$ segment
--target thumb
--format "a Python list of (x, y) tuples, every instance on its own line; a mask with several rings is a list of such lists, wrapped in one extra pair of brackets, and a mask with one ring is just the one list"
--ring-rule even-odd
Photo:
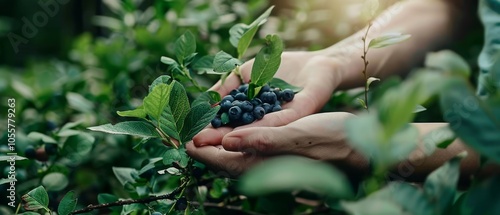
[(235, 151), (251, 153), (266, 154), (279, 154), (290, 150), (287, 143), (295, 138), (295, 135), (290, 135), (289, 131), (285, 131), (284, 127), (252, 127), (238, 130), (226, 134), (222, 140), (222, 145), (226, 151)]

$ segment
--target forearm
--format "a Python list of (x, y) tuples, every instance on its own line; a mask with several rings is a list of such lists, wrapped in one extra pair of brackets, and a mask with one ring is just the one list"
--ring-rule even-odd
[[(403, 75), (422, 62), (426, 53), (446, 47), (454, 39), (454, 35), (457, 35), (457, 30), (463, 29), (465, 14), (462, 10), (467, 6), (461, 5), (462, 0), (414, 0), (400, 3), (388, 9), (372, 22), (373, 24), (368, 34), (367, 42), (376, 37), (393, 32), (398, 32), (411, 35), (410, 39), (399, 44), (379, 49), (370, 49), (367, 58), (369, 62), (367, 75), (382, 78), (393, 75)], [(364, 82), (361, 74), (364, 66), (361, 56), (363, 52), (363, 43), (361, 39), (366, 32), (366, 28), (348, 38), (326, 49), (317, 52), (318, 54), (330, 56), (339, 60), (342, 66), (337, 77), (339, 81), (339, 89), (347, 89), (355, 87), (363, 86)]]

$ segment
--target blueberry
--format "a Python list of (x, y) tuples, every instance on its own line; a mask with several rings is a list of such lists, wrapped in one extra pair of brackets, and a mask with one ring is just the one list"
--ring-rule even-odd
[(236, 89), (232, 89), (234, 90), (230, 91), (230, 95), (233, 96), (234, 96), (239, 93), (241, 92)]
[(251, 103), (254, 107), (261, 105), (262, 105), (263, 102), (258, 98), (254, 98), (250, 101)]
[(261, 89), (260, 92), (264, 93), (265, 92), (269, 92), (271, 89), (272, 88), (268, 85), (264, 85)]
[(58, 148), (59, 147), (55, 144), (51, 144), (49, 143), (44, 145), (45, 149), (45, 150), (48, 155), (53, 155), (57, 154)]
[(242, 112), (241, 108), (237, 106), (234, 106), (230, 108), (228, 112), (229, 119), (232, 121), (236, 121), (237, 120), (241, 117), (242, 113)]
[(228, 101), (233, 102), (234, 101), (234, 97), (231, 95), (226, 95), (226, 97), (225, 95), (221, 101), (221, 103), (227, 100)]
[(26, 158), (30, 159), (34, 159), (36, 156), (36, 151), (33, 147), (29, 147), (25, 149), (24, 153)]
[(272, 111), (273, 112), (279, 111), (283, 109), (282, 108), (279, 104), (277, 104), (273, 106)]
[(233, 101), (232, 104), (232, 106), (240, 106), (241, 105), (241, 101), (235, 100), (237, 101)]
[(286, 89), (282, 91), (282, 100), (288, 102), (292, 101), (294, 97), (294, 92), (290, 89)]
[(151, 213), (151, 215), (164, 215), (160, 212), (154, 211), (156, 212)]
[(254, 117), (252, 113), (248, 112), (244, 112), (246, 113), (243, 113), (242, 118), (242, 123), (245, 124), (249, 124), (253, 122), (254, 121)]
[(246, 112), (250, 112), (252, 111), (254, 107), (250, 101), (243, 101), (239, 106), (242, 110), (242, 111)]
[(277, 97), (275, 93), (273, 92), (264, 92), (260, 97), (260, 98), (263, 102), (273, 104), (277, 99)]
[(258, 107), (255, 107), (253, 111), (253, 115), (255, 119), (262, 119), (264, 117), (265, 113), (266, 113), (264, 108), (260, 106), (256, 106)]
[(282, 100), (283, 98), (282, 99), (283, 94), (283, 90), (282, 92), (279, 88), (275, 88), (273, 91), (276, 95), (277, 96), (277, 100)]
[(212, 127), (217, 128), (221, 127), (222, 123), (222, 120), (220, 118), (216, 117), (217, 118), (212, 119), (211, 123)]
[(265, 111), (266, 114), (272, 112), (272, 108), (273, 106), (268, 103), (264, 103), (263, 102), (262, 107)]
[(183, 197), (179, 198), (176, 202), (175, 207), (177, 210), (181, 210), (181, 211), (186, 209), (187, 207), (187, 201), (185, 197)]
[(245, 93), (239, 93), (237, 94), (233, 97), (237, 100), (242, 101), (247, 100), (247, 97)]
[(220, 105), (221, 106), (221, 110), (224, 111), (226, 111), (233, 106), (232, 102), (228, 100), (223, 100)]
[(239, 92), (246, 93), (246, 92), (248, 89), (248, 84), (242, 84), (244, 85), (240, 85), (238, 89)]

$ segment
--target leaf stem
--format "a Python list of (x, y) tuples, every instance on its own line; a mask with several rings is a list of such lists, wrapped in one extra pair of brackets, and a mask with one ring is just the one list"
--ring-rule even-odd
[(367, 59), (367, 54), (369, 50), (369, 47), (367, 47), (367, 38), (369, 31), (372, 26), (372, 22), (370, 22), (366, 30), (365, 34), (362, 38), (363, 44), (363, 54), (361, 57), (363, 61), (364, 65), (364, 68), (362, 72), (365, 81), (364, 92), (365, 109), (369, 112), (368, 97), (368, 85), (366, 84), (368, 80), (367, 70), (369, 62)]
[(186, 76), (190, 81), (193, 85), (194, 86), (196, 87), (199, 92), (203, 92), (204, 91), (202, 87), (198, 84), (196, 80), (194, 80), (190, 74), (189, 70), (185, 67), (183, 67), (183, 71)]

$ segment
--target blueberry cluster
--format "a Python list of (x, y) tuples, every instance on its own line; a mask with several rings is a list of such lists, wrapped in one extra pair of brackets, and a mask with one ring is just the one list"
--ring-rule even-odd
[(256, 97), (251, 99), (247, 98), (248, 84), (244, 84), (233, 90), (228, 95), (224, 97), (219, 104), (220, 108), (219, 112), (215, 118), (211, 121), (211, 125), (216, 128), (226, 125), (233, 127), (250, 124), (256, 120), (259, 120), (263, 118), (265, 114), (282, 110), (281, 104), (284, 102), (289, 102), (293, 100), (294, 96), (294, 92), (290, 89), (286, 89), (282, 90), (278, 88), (272, 88), (268, 85), (263, 86)]

